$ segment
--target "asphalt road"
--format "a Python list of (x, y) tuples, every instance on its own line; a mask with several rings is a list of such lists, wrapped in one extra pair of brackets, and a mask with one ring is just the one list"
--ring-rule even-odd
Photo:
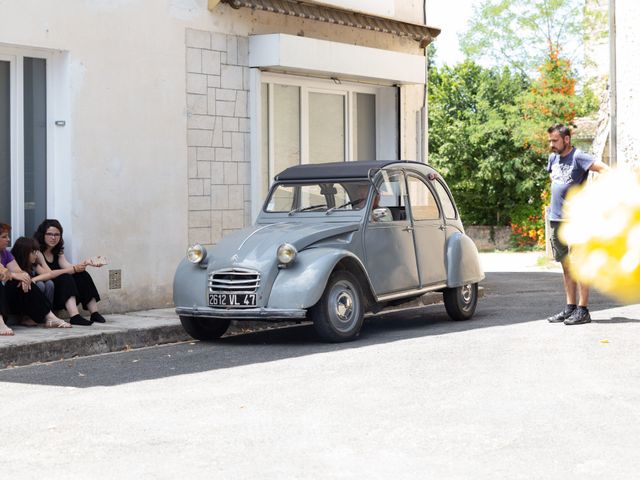
[(450, 322), (440, 304), (407, 313), (370, 317), (357, 341), (340, 345), (317, 343), (312, 327), (302, 326), (230, 337), (214, 343), (193, 342), (0, 371), (0, 435), (3, 445), (0, 456), (0, 471), (3, 478), (245, 478), (268, 479), (297, 478), (466, 478), (637, 478), (640, 467), (640, 316), (638, 307), (620, 307), (596, 293), (592, 299), (593, 324), (570, 327), (542, 320), (562, 306), (561, 277), (556, 271), (490, 272), (484, 284), (486, 293), (472, 321)]

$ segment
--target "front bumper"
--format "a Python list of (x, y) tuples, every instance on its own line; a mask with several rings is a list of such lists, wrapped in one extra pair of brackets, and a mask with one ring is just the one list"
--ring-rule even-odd
[(189, 316), (201, 318), (240, 320), (280, 320), (305, 319), (307, 313), (306, 309), (276, 309), (260, 308), (238, 309), (218, 309), (206, 307), (195, 307), (191, 308), (185, 307), (176, 307), (176, 313), (180, 316)]

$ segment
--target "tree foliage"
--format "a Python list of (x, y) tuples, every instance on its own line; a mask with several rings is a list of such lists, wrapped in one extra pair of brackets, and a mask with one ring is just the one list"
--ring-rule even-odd
[(547, 129), (550, 125), (557, 123), (572, 124), (576, 116), (578, 108), (578, 100), (575, 89), (576, 81), (572, 75), (570, 61), (559, 57), (558, 52), (551, 52), (549, 57), (539, 68), (539, 76), (528, 89), (517, 97), (514, 111), (513, 124), (514, 139), (525, 147), (530, 148), (538, 155), (543, 155), (548, 152)]
[(584, 37), (596, 31), (606, 34), (606, 28), (595, 28), (606, 23), (606, 18), (601, 11), (590, 9), (584, 0), (483, 0), (475, 6), (468, 30), (461, 38), (461, 47), (465, 55), (475, 61), (489, 60), (491, 65), (511, 67), (529, 76), (534, 75), (538, 66), (542, 64), (554, 54), (561, 52), (562, 56), (575, 63), (582, 57), (582, 48)]
[(470, 60), (453, 67), (429, 68), (429, 162), (442, 172), (454, 193), (457, 204), (465, 221), (472, 224), (505, 225), (509, 223), (516, 206), (530, 205), (533, 210), (539, 209), (541, 192), (544, 188), (546, 177), (545, 169), (546, 160), (514, 140), (511, 126), (515, 124), (516, 99), (530, 88), (530, 83), (524, 74), (511, 72), (506, 68), (483, 68)]

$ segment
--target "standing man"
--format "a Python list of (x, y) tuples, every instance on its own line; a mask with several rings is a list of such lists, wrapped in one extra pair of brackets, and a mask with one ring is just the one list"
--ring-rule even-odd
[(569, 247), (558, 238), (558, 230), (563, 221), (563, 207), (566, 195), (569, 189), (574, 186), (583, 184), (587, 179), (589, 171), (602, 172), (609, 169), (607, 165), (572, 146), (570, 129), (562, 124), (555, 124), (548, 129), (548, 139), (551, 152), (547, 168), (551, 178), (551, 203), (549, 213), (551, 235), (550, 240), (554, 258), (557, 262), (561, 263), (563, 270), (564, 288), (566, 296), (566, 305), (563, 310), (547, 319), (551, 323), (563, 322), (567, 325), (590, 323), (591, 319), (588, 309), (589, 287), (578, 283), (571, 277), (569, 269)]

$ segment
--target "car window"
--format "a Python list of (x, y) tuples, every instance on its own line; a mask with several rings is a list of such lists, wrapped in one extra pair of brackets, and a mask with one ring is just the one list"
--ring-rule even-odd
[(369, 183), (365, 181), (356, 181), (352, 182), (332, 182), (276, 185), (272, 191), (265, 208), (265, 212), (293, 212), (297, 213), (314, 212), (324, 212), (340, 210), (360, 210), (365, 207), (370, 187)]
[[(379, 209), (385, 209), (388, 214), (383, 217), (383, 221), (396, 220), (406, 220), (406, 210), (405, 203), (406, 189), (402, 172), (398, 172), (380, 171), (380, 179), (377, 184), (377, 191), (372, 204), (372, 212)], [(377, 221), (373, 214), (370, 220)]]
[(456, 219), (457, 215), (455, 207), (448, 192), (439, 180), (435, 180), (432, 184), (435, 188), (441, 202), (446, 218), (451, 219)]
[(408, 188), (412, 214), (415, 221), (426, 220), (440, 219), (440, 211), (436, 200), (432, 192), (423, 180), (417, 177), (411, 175), (407, 177)]
[(265, 211), (276, 212), (289, 212), (292, 208), (294, 197), (294, 186), (289, 186), (280, 185), (273, 190)]

